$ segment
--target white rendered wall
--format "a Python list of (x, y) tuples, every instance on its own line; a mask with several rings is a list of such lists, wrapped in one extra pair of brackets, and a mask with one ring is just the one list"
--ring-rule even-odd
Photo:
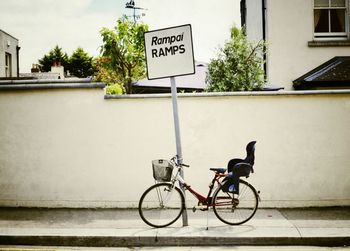
[[(153, 183), (151, 167), (151, 160), (159, 158), (171, 158), (175, 153), (174, 131), (170, 96), (147, 98), (137, 98), (103, 99), (103, 91), (99, 89), (70, 89), (48, 90), (33, 90), (0, 91), (0, 206), (77, 207), (136, 207), (142, 192)], [(205, 195), (211, 176), (210, 167), (225, 166), (230, 158), (244, 157), (246, 144), (252, 140), (257, 140), (255, 172), (248, 180), (261, 192), (262, 206), (273, 207), (350, 205), (349, 149), (350, 145), (350, 93), (326, 94), (316, 94), (312, 92), (307, 95), (297, 95), (290, 93), (283, 95), (253, 95), (231, 94), (226, 96), (182, 95), (179, 99), (180, 122), (184, 161), (192, 166), (185, 170), (185, 177), (196, 189)], [(196, 202), (190, 199), (187, 206), (192, 207)], [(187, 199), (193, 198), (188, 194)]]
[(259, 41), (264, 38), (263, 37), (262, 12), (262, 1), (260, 0), (246, 0), (246, 30), (248, 39), (252, 41)]
[(340, 47), (309, 47), (308, 42), (313, 40), (313, 0), (267, 0), (267, 21), (268, 25), (267, 32), (267, 39), (269, 51), (268, 58), (268, 77), (271, 84), (279, 86), (284, 86), (286, 90), (293, 90), (292, 81), (296, 79), (325, 62), (336, 56), (350, 56), (350, 46)]
[(17, 77), (17, 51), (16, 47), (18, 46), (18, 40), (17, 40), (11, 36), (5, 33), (0, 30), (0, 77), (5, 77), (5, 53), (7, 53), (11, 54), (12, 69), (12, 77)]

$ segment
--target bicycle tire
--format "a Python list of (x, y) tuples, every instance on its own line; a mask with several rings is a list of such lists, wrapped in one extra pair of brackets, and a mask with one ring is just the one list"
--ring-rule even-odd
[(258, 194), (255, 189), (252, 185), (245, 181), (240, 179), (239, 182), (239, 194), (235, 194), (223, 191), (223, 186), (219, 187), (215, 192), (213, 196), (213, 210), (217, 218), (223, 222), (230, 225), (239, 225), (245, 223), (251, 219), (255, 214), (257, 210), (258, 206)]
[(138, 207), (140, 217), (144, 222), (150, 226), (158, 228), (165, 227), (170, 225), (177, 221), (183, 212), (185, 202), (184, 195), (178, 187), (172, 187), (172, 184), (168, 183), (158, 183), (148, 188), (143, 194), (140, 199)]

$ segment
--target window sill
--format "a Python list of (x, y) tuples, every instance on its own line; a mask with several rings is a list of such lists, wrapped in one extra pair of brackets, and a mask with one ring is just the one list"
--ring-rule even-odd
[(335, 41), (337, 40), (329, 41), (317, 41), (313, 40), (315, 41), (309, 41), (308, 44), (309, 47), (337, 47), (350, 46), (350, 40), (341, 40)]

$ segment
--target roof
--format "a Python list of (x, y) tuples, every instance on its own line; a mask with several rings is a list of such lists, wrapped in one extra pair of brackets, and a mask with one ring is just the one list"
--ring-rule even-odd
[(8, 36), (9, 36), (14, 39), (18, 41), (20, 41), (18, 39), (6, 32), (0, 29), (0, 34), (1, 32), (7, 35)]
[(350, 88), (350, 56), (345, 56), (343, 57), (335, 57), (312, 70), (297, 79), (293, 81), (293, 87), (298, 90), (312, 89), (339, 88)]
[[(197, 62), (195, 66), (195, 74), (175, 77), (176, 85), (178, 89), (190, 92), (197, 91), (203, 91), (206, 87), (206, 74), (208, 67), (208, 63), (199, 63)], [(165, 92), (170, 92), (171, 85), (169, 78), (164, 78), (160, 79), (150, 80), (146, 79), (140, 80), (134, 83), (133, 82), (134, 91), (136, 88), (136, 92), (148, 93)], [(285, 88), (281, 87), (267, 84), (263, 87), (262, 91), (275, 91), (280, 90)]]
[[(183, 89), (194, 90), (192, 91), (198, 90), (202, 90), (206, 88), (205, 77), (206, 79), (207, 64), (203, 63), (197, 63), (195, 66), (195, 74), (175, 77), (176, 83), (177, 88)], [(171, 86), (169, 78), (164, 78), (160, 79), (157, 79), (153, 80), (143, 79), (133, 83), (133, 87), (154, 88), (162, 89), (163, 88), (170, 88)]]

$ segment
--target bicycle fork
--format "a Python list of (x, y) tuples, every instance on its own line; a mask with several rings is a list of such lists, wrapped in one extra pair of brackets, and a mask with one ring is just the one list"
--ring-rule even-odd
[[(174, 185), (170, 186), (172, 187), (167, 188), (167, 187), (162, 191), (161, 192), (161, 188), (156, 188), (158, 200), (161, 208), (165, 208), (165, 206), (172, 196), (174, 188)], [(165, 192), (165, 196), (163, 196), (163, 192)]]

